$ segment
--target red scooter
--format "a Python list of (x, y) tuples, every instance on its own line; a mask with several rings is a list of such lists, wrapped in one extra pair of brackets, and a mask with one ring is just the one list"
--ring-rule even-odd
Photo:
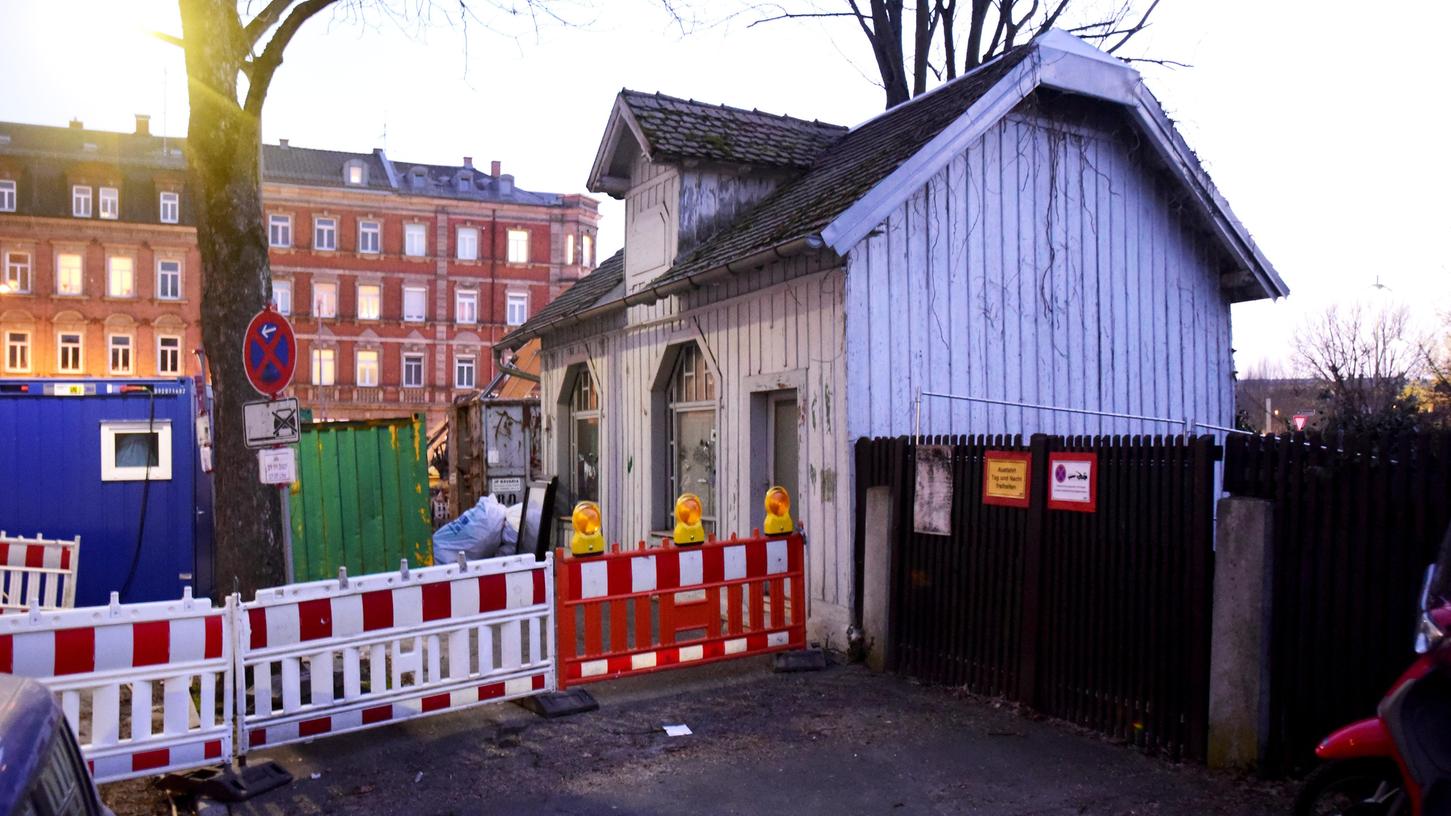
[(1295, 816), (1451, 816), (1451, 636), (1451, 554), (1451, 529), (1447, 531), (1437, 564), (1428, 568), (1421, 593), (1421, 617), (1414, 646), (1420, 657), (1402, 674), (1379, 705), (1377, 716), (1342, 728), (1321, 741), (1315, 753), (1326, 762), (1308, 777), (1295, 802)]

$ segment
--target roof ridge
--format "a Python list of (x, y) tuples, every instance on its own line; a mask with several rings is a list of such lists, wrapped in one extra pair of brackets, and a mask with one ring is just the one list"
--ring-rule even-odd
[(655, 98), (707, 108), (713, 108), (730, 112), (755, 115), (838, 130), (850, 130), (847, 126), (822, 121), (818, 118), (809, 120), (802, 117), (764, 111), (757, 108), (749, 109), (717, 102), (707, 102), (690, 98), (682, 98), (658, 91), (652, 92), (637, 91), (623, 87), (621, 93)]

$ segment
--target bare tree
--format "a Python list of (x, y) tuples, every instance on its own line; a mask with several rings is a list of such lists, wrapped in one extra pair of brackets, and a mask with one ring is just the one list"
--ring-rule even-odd
[(1439, 338), (1425, 342), (1421, 350), (1421, 358), (1424, 369), (1423, 399), (1437, 424), (1446, 427), (1451, 427), (1451, 310), (1442, 314), (1442, 327)]
[[(470, 9), (469, 0), (453, 0), (445, 10), (429, 0), (409, 0), (402, 4), (380, 0), (179, 0), (182, 37), (158, 35), (184, 49), (190, 102), (187, 160), (198, 213), (197, 235), (203, 271), (202, 332), (215, 394), (215, 572), (218, 591), (250, 594), (259, 588), (281, 583), (284, 577), (280, 504), (277, 491), (258, 482), (255, 455), (245, 447), (242, 420), (243, 404), (254, 396), (243, 371), (243, 333), (251, 316), (270, 302), (270, 269), (260, 190), (260, 120), (267, 95), (293, 39), (306, 23), (329, 9), (357, 22), (371, 14), (425, 25), (439, 20), (466, 28), (470, 21), (489, 24)], [(537, 26), (540, 18), (557, 18), (549, 0), (479, 0), (497, 14), (523, 16)]]
[(1420, 369), (1420, 346), (1409, 334), (1409, 311), (1403, 306), (1371, 311), (1358, 304), (1345, 309), (1333, 306), (1300, 327), (1295, 336), (1297, 363), (1304, 374), (1320, 382), (1329, 427), (1350, 430), (1392, 430), (1416, 424), (1416, 400), (1407, 388)]
[[(804, 0), (798, 3), (749, 3), (741, 13), (754, 18), (750, 25), (789, 20), (834, 19), (854, 21), (869, 43), (889, 109), (927, 90), (931, 79), (949, 80), (1054, 27), (1073, 21), (1069, 31), (1115, 54), (1150, 24), (1150, 17), (1161, 0), (1111, 0), (1091, 6), (1089, 0), (919, 0), (910, 7), (902, 0), (833, 0), (828, 6)], [(665, 0), (665, 7), (681, 21), (684, 5), (676, 0)], [(1126, 58), (1175, 66), (1183, 63), (1164, 59)]]

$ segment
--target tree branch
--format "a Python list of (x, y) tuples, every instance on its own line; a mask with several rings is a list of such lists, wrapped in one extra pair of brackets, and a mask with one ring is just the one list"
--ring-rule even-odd
[(283, 14), (294, 0), (270, 0), (258, 15), (243, 27), (243, 35), (246, 47), (250, 53), (263, 35), (281, 20)]
[(337, 0), (305, 0), (291, 11), (277, 29), (264, 50), (253, 62), (249, 77), (249, 85), (244, 110), (259, 118), (271, 80), (283, 60), (283, 52), (301, 25)]
[(1112, 46), (1106, 49), (1106, 53), (1113, 54), (1125, 44), (1135, 35), (1144, 29), (1150, 16), (1161, 0), (1153, 0), (1137, 23), (1133, 26), (1126, 30), (1122, 37)]
[(746, 28), (752, 28), (759, 24), (791, 19), (822, 18), (855, 17), (860, 21), (861, 15), (857, 12), (822, 12), (802, 13), (785, 12), (772, 16), (758, 19), (748, 24)]

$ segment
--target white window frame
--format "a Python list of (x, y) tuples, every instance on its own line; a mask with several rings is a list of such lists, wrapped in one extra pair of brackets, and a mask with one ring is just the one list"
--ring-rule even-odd
[(10, 179), (0, 179), (0, 212), (16, 212), (18, 193), (17, 181)]
[[(56, 350), (56, 368), (59, 373), (70, 374), (76, 374), (83, 373), (85, 369), (85, 335), (83, 331), (59, 330), (56, 334), (57, 339)], [(76, 365), (72, 367), (65, 366), (65, 353), (70, 347), (75, 349)], [(68, 336), (73, 336), (77, 338), (76, 344), (72, 347), (68, 346), (63, 339)]]
[[(315, 386), (333, 386), (336, 382), (336, 350), (329, 347), (312, 347), (309, 358), (309, 375), (310, 383)], [(319, 377), (320, 369), (327, 368), (326, 382), (320, 381), (325, 378)], [(326, 361), (326, 367), (322, 364)]]
[(314, 218), (313, 250), (318, 251), (335, 251), (337, 247), (337, 218), (328, 216), (319, 216)]
[[(273, 280), (272, 285), (272, 303), (279, 313), (285, 316), (291, 315), (293, 303), (293, 289), (291, 280)], [(280, 297), (281, 292), (286, 294)]]
[[(361, 283), (356, 284), (356, 305), (357, 319), (375, 321), (380, 319), (383, 294), (383, 286), (378, 283)], [(371, 298), (372, 304), (371, 314), (365, 314), (364, 305), (364, 289), (372, 289), (376, 294), (376, 298)]]
[[(403, 291), (403, 321), (408, 322), (425, 322), (427, 318), (427, 287), (421, 286), (404, 286)], [(410, 311), (410, 295), (416, 295), (419, 307), (417, 311)]]
[[(4, 369), (7, 373), (29, 373), (32, 369), (32, 354), (33, 350), (32, 333), (25, 329), (5, 329), (4, 334), (4, 357), (3, 361)], [(11, 366), (11, 350), (16, 347), (23, 348), (24, 366)], [(13, 343), (12, 336), (20, 336), (24, 338), (22, 343)]]
[[(7, 294), (23, 294), (30, 293), (32, 289), (34, 268), (33, 257), (29, 251), (15, 250), (8, 250), (3, 253), (3, 276), (0, 276), (0, 284), (5, 285)], [(18, 264), (11, 261), (16, 258), (23, 258)]]
[(520, 326), (528, 319), (529, 311), (529, 293), (513, 291), (506, 293), (506, 326)]
[[(155, 293), (156, 299), (175, 301), (182, 299), (182, 260), (175, 258), (163, 258), (156, 258), (156, 288)], [(167, 294), (163, 281), (171, 275), (172, 270), (165, 270), (164, 265), (174, 265), (174, 277), (175, 283), (174, 294)]]
[(119, 217), (119, 189), (114, 187), (99, 187), (98, 192), (98, 218), (116, 221)]
[[(477, 289), (465, 289), (461, 288), (455, 290), (455, 323), (462, 325), (476, 325), (479, 321), (478, 305), (479, 293)], [(464, 306), (467, 302), (470, 312), (469, 320), (464, 319)]]
[(404, 255), (408, 257), (426, 257), (428, 252), (427, 247), (427, 225), (419, 223), (410, 223), (404, 225)]
[(508, 229), (507, 234), (507, 262), (511, 264), (529, 264), (529, 250), (530, 232), (525, 229)]
[(84, 185), (72, 185), (72, 217), (90, 218), (92, 211), (92, 187)]
[(280, 214), (274, 213), (268, 215), (268, 241), (269, 247), (278, 248), (290, 248), (292, 244), (292, 216), (288, 214)]
[(344, 176), (345, 183), (351, 186), (358, 186), (365, 185), (367, 181), (367, 175), (365, 167), (361, 162), (355, 160), (350, 162), (346, 165)]
[[(401, 378), (401, 386), (407, 388), (424, 388), (425, 370), (425, 354), (417, 352), (407, 352), (402, 355)], [(416, 362), (417, 366), (418, 378), (417, 382), (409, 382), (409, 362)]]
[[(135, 337), (128, 333), (113, 333), (107, 335), (107, 372), (111, 375), (134, 375), (136, 370), (135, 351)], [(125, 348), (125, 367), (116, 366), (116, 355), (118, 348)], [(117, 340), (125, 340), (123, 344), (117, 345)]]
[[(85, 255), (81, 252), (56, 252), (55, 279), (56, 293), (63, 296), (85, 296)], [(76, 291), (67, 291), (63, 277), (64, 267), (62, 259), (70, 256), (77, 260), (76, 273)]]
[(169, 224), (179, 224), (179, 193), (172, 191), (164, 191), (159, 193), (159, 222)]
[[(459, 354), (454, 357), (454, 388), (459, 389), (472, 389), (476, 387), (478, 376), (476, 356), (471, 354)], [(466, 363), (470, 382), (466, 384), (463, 383), (461, 375), (464, 370), (464, 363)]]
[[(312, 281), (311, 316), (316, 319), (333, 318), (337, 317), (338, 300), (337, 283), (333, 281)], [(318, 296), (321, 291), (330, 291), (329, 308), (325, 311), (319, 308)]]
[[(364, 348), (355, 350), (355, 385), (359, 387), (366, 387), (373, 388), (378, 387), (381, 373), (382, 359), (381, 349), (373, 348)], [(370, 367), (371, 377), (365, 378), (364, 374), (363, 355), (371, 355), (372, 359)]]
[[(377, 254), (381, 252), (381, 221), (364, 219), (358, 222), (358, 252), (366, 254)], [(371, 241), (365, 240), (371, 236)]]
[[(456, 259), (463, 261), (475, 261), (479, 259), (479, 231), (477, 227), (460, 226), (456, 232)], [(469, 240), (465, 242), (465, 236), (469, 236)], [(465, 251), (467, 245), (468, 251)]]
[[(137, 295), (135, 260), (131, 255), (111, 255), (107, 257), (106, 280), (106, 297), (121, 299), (134, 299)], [(129, 266), (129, 292), (118, 294), (115, 286), (117, 270), (115, 263), (119, 261), (125, 261)]]
[[(181, 354), (182, 336), (170, 334), (161, 334), (156, 336), (156, 372), (161, 375), (180, 375), (182, 371)], [(172, 368), (167, 368), (164, 364), (168, 350), (174, 352), (176, 365)], [(174, 341), (174, 348), (169, 349), (164, 345), (168, 341)]]
[[(150, 420), (102, 421), (100, 425), (100, 456), (102, 481), (163, 481), (172, 479), (172, 435), (171, 420)], [(152, 467), (118, 466), (115, 460), (115, 440), (118, 435), (149, 432), (157, 436), (157, 465)]]

